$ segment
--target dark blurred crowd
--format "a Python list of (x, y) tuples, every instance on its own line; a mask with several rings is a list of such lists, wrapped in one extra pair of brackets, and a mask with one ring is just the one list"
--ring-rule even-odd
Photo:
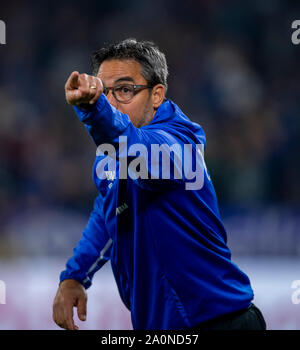
[(218, 195), (221, 206), (240, 205), (300, 205), (300, 164), (299, 160), (300, 142), (300, 71), (299, 66), (300, 48), (291, 43), (291, 21), (300, 18), (300, 7), (296, 2), (280, 0), (266, 1), (193, 1), (189, 0), (181, 1), (86, 1), (53, 2), (17, 1), (0, 3), (0, 17), (7, 25), (7, 44), (0, 47), (0, 221), (5, 222), (28, 208), (57, 207), (89, 211), (96, 193), (91, 176), (96, 147), (64, 98), (64, 83), (74, 69), (91, 74), (90, 53), (103, 45), (129, 37), (154, 41), (166, 55), (169, 67), (169, 85), (168, 96), (194, 121), (202, 125), (207, 135), (206, 161)]

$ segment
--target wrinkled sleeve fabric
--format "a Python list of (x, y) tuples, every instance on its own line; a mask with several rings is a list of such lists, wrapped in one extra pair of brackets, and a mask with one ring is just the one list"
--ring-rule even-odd
[(80, 282), (86, 289), (90, 287), (92, 283), (93, 276), (110, 258), (110, 254), (112, 242), (107, 233), (104, 223), (103, 208), (102, 198), (99, 194), (94, 203), (94, 208), (90, 215), (87, 225), (82, 234), (82, 237), (73, 251), (73, 256), (67, 261), (65, 270), (60, 273), (60, 283), (66, 279), (74, 279)]

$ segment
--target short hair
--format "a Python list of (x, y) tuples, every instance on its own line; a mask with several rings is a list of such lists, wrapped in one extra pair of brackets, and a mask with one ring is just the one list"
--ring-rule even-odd
[(133, 38), (129, 38), (122, 41), (104, 47), (94, 52), (91, 57), (93, 73), (96, 76), (98, 72), (99, 68), (103, 61), (107, 60), (116, 59), (124, 60), (131, 59), (137, 61), (141, 66), (141, 73), (149, 85), (153, 86), (157, 84), (163, 84), (166, 92), (168, 85), (167, 86), (168, 69), (165, 56), (153, 42), (149, 41), (138, 41)]

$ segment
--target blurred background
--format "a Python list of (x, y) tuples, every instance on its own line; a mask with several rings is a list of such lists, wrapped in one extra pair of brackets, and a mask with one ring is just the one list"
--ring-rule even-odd
[[(90, 53), (103, 45), (130, 37), (154, 41), (166, 55), (170, 72), (168, 96), (194, 121), (203, 126), (207, 137), (206, 162), (216, 189), (233, 259), (250, 277), (255, 294), (255, 302), (264, 313), (269, 329), (300, 329), (300, 304), (292, 303), (292, 282), (300, 279), (300, 217), (299, 213), (300, 197), (300, 129), (300, 46), (293, 45), (291, 23), (300, 17), (300, 5), (298, 1), (275, 0), (229, 1), (206, 0), (120, 1), (12, 1), (0, 4), (0, 19), (6, 23), (6, 45), (0, 45), (0, 279), (6, 283), (6, 304), (0, 304), (0, 329), (58, 329), (52, 321), (52, 304), (58, 284), (58, 277), (85, 227), (97, 192), (92, 181), (92, 169), (95, 153), (95, 146), (65, 100), (64, 84), (71, 71), (91, 73)], [(85, 324), (78, 322), (83, 329), (131, 329), (130, 315), (120, 301), (109, 264), (95, 275), (94, 286), (89, 289), (88, 319)]]

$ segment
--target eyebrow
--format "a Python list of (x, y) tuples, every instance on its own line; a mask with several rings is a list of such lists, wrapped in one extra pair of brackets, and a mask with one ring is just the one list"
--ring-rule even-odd
[(134, 79), (133, 78), (129, 76), (124, 76), (126, 77), (122, 77), (118, 79), (115, 81), (114, 80), (114, 84), (125, 81), (129, 81), (134, 82)]

